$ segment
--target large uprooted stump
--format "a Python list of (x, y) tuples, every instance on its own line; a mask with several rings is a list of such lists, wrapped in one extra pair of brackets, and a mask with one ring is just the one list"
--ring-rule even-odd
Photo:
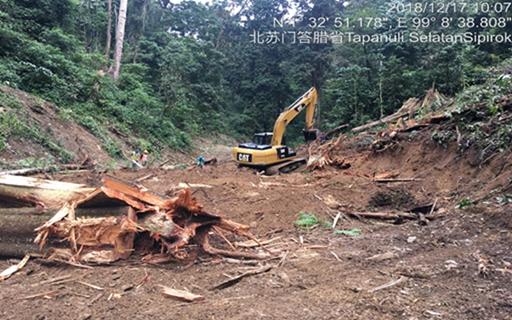
[[(238, 252), (213, 248), (208, 241), (208, 236), (212, 228), (248, 237), (254, 239), (248, 232), (248, 227), (225, 219), (213, 214), (205, 212), (192, 196), (189, 189), (181, 190), (175, 198), (166, 199), (136, 187), (111, 178), (105, 178), (102, 186), (79, 199), (67, 203), (48, 221), (36, 229), (38, 233), (35, 241), (43, 249), (50, 239), (63, 239), (69, 244), (69, 248), (58, 248), (53, 250), (50, 259), (62, 259), (77, 263), (81, 262), (92, 263), (108, 263), (129, 257), (137, 246), (134, 244), (138, 241), (145, 244), (147, 248), (160, 253), (156, 255), (150, 255), (144, 261), (151, 261), (151, 257), (156, 256), (160, 259), (164, 256), (175, 259), (184, 259), (187, 255), (187, 245), (193, 242), (201, 246), (207, 253), (248, 258), (264, 258), (269, 256), (245, 252)], [(131, 207), (127, 215), (89, 218), (76, 218), (76, 208), (100, 206), (113, 206), (121, 203)]]
[(312, 170), (318, 170), (323, 169), (328, 166), (334, 167), (338, 169), (346, 169), (350, 168), (351, 164), (345, 159), (341, 157), (333, 155), (334, 152), (337, 151), (341, 144), (343, 136), (339, 136), (337, 140), (328, 142), (324, 144), (318, 145), (312, 143), (308, 149), (309, 158), (308, 158), (307, 169)]

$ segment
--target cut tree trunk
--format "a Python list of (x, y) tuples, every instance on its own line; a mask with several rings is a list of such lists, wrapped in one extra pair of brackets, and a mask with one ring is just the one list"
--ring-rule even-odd
[(372, 128), (376, 126), (389, 123), (398, 119), (409, 115), (409, 112), (403, 112), (401, 113), (396, 113), (378, 120), (374, 121), (358, 127), (353, 128), (351, 131), (355, 133), (361, 132)]
[(61, 206), (66, 202), (81, 197), (85, 194), (91, 192), (95, 188), (89, 188), (84, 185), (64, 182), (39, 179), (35, 178), (7, 175), (0, 175), (0, 206), (8, 207), (14, 204), (34, 205), (41, 208), (57, 208)]
[(30, 168), (18, 169), (0, 172), (0, 175), (12, 175), (27, 176), (39, 174), (41, 173), (58, 172), (70, 170), (83, 170), (92, 169), (92, 167), (88, 165), (80, 165), (70, 164), (68, 165), (63, 165), (56, 167), (34, 168)]

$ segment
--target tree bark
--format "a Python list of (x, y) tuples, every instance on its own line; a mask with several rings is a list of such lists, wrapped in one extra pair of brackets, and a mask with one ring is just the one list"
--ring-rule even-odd
[(112, 73), (113, 80), (117, 80), (119, 77), (121, 66), (122, 53), (123, 49), (124, 41), (125, 29), (127, 10), (127, 6), (128, 0), (120, 0), (120, 5), (119, 10), (118, 21), (116, 31), (116, 42), (114, 56), (114, 67)]
[(111, 40), (112, 28), (112, 0), (107, 0), (108, 13), (107, 32), (106, 36), (105, 57), (108, 67), (110, 56), (111, 44), (112, 38)]

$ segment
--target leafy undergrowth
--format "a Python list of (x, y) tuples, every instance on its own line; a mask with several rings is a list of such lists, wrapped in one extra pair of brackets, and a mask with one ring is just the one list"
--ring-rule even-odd
[(320, 221), (314, 214), (306, 212), (300, 212), (299, 215), (298, 219), (296, 220), (294, 224), (298, 227), (304, 229), (310, 229), (316, 226), (320, 223)]
[[(38, 126), (28, 124), (21, 119), (15, 111), (3, 108), (0, 113), (0, 152), (7, 148), (9, 138), (16, 137), (27, 139), (36, 143), (49, 150), (52, 154), (56, 156), (58, 161), (63, 162), (69, 162), (73, 157), (72, 153), (64, 148), (49, 135), (41, 130)], [(15, 104), (18, 108), (18, 101), (2, 93), (0, 103), (6, 106)], [(4, 103), (7, 101), (11, 103)]]

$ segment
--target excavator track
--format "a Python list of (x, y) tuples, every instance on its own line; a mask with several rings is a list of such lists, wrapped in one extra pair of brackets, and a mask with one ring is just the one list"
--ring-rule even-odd
[(265, 169), (265, 174), (268, 175), (285, 174), (294, 171), (307, 164), (307, 159), (305, 158), (298, 158), (282, 163), (278, 163), (280, 164), (270, 166)]

